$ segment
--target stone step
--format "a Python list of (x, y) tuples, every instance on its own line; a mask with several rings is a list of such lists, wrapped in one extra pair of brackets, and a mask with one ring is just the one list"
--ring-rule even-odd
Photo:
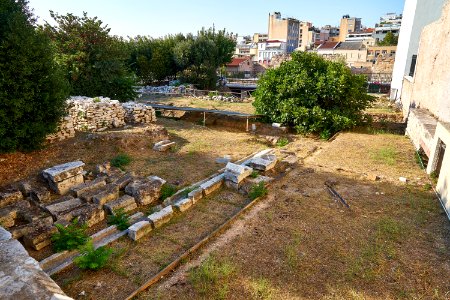
[(175, 210), (181, 213), (187, 210), (191, 207), (192, 207), (194, 203), (193, 203), (192, 199), (186, 198), (187, 199), (183, 199), (176, 202), (173, 206)]
[(173, 210), (172, 206), (167, 206), (161, 210), (152, 214), (148, 216), (148, 220), (151, 222), (153, 227), (156, 228), (160, 227), (164, 224), (168, 222), (169, 222), (173, 215)]

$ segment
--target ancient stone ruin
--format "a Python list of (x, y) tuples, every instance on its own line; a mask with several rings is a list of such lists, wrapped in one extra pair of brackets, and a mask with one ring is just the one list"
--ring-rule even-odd
[(64, 117), (59, 126), (58, 132), (47, 137), (49, 142), (67, 139), (75, 136), (75, 131), (98, 132), (113, 128), (119, 128), (128, 125), (148, 124), (156, 122), (156, 117), (155, 110), (150, 106), (133, 102), (120, 103), (118, 100), (112, 100), (108, 98), (100, 97), (93, 98), (77, 96), (67, 100), (68, 110), (68, 115)]

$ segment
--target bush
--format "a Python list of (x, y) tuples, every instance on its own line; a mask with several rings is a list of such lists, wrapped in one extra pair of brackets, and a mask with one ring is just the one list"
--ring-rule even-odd
[(283, 147), (289, 144), (289, 140), (285, 137), (282, 137), (276, 142), (276, 146), (281, 147)]
[(251, 187), (249, 194), (250, 199), (253, 200), (257, 198), (265, 196), (268, 192), (263, 181), (258, 184), (256, 184)]
[(164, 200), (169, 197), (170, 197), (176, 193), (177, 192), (177, 188), (175, 186), (168, 184), (164, 184), (161, 189), (160, 196), (160, 200)]
[(277, 69), (268, 70), (258, 82), (258, 88), (255, 93), (254, 105), (258, 114), (264, 115), (267, 121), (276, 122), (295, 127), (299, 133), (320, 133), (326, 131), (329, 136), (338, 131), (356, 126), (362, 121), (363, 112), (374, 99), (366, 93), (366, 79), (359, 75), (353, 75), (343, 62), (334, 62), (325, 60), (315, 53), (299, 52), (293, 52), (291, 61), (285, 62)]
[(86, 233), (87, 225), (79, 225), (78, 219), (74, 219), (71, 224), (66, 227), (60, 224), (54, 225), (58, 228), (58, 233), (55, 233), (52, 237), (53, 247), (56, 252), (60, 252), (66, 250), (72, 250), (77, 248), (80, 246), (84, 245), (88, 242), (89, 238)]
[(120, 154), (110, 160), (111, 165), (120, 169), (123, 170), (125, 166), (129, 165), (130, 164), (132, 160), (130, 156), (126, 154)]
[(81, 269), (98, 270), (105, 266), (108, 260), (112, 253), (112, 249), (105, 247), (101, 247), (94, 249), (92, 242), (90, 242), (80, 249), (80, 255), (74, 259), (75, 264)]
[(111, 225), (116, 225), (119, 230), (125, 230), (130, 226), (129, 221), (130, 218), (123, 208), (119, 208), (121, 209), (115, 210), (113, 215), (109, 215), (108, 218), (108, 224)]
[(35, 21), (24, 0), (5, 0), (0, 2), (0, 136), (0, 152), (5, 152), (19, 150), (31, 150), (41, 147), (47, 135), (56, 131), (59, 122), (64, 114), (65, 108), (65, 100), (68, 96), (68, 84), (54, 58), (54, 52), (49, 39), (34, 27)]

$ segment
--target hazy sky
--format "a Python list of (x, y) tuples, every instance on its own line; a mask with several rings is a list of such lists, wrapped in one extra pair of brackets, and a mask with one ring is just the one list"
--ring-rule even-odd
[(162, 36), (169, 34), (195, 32), (202, 27), (210, 27), (214, 24), (219, 29), (225, 28), (229, 31), (241, 35), (248, 35), (257, 32), (267, 32), (269, 12), (280, 11), (283, 16), (292, 17), (304, 21), (312, 21), (315, 26), (332, 25), (339, 25), (340, 19), (344, 14), (362, 18), (362, 24), (371, 28), (378, 21), (380, 16), (388, 12), (402, 13), (405, 0), (380, 0), (374, 1), (356, 0), (239, 0), (218, 1), (214, 0), (169, 0), (163, 1), (143, 0), (29, 0), (29, 5), (39, 18), (39, 23), (50, 20), (49, 9), (61, 14), (72, 13), (78, 15), (85, 11), (92, 17), (96, 16), (110, 27), (112, 34), (124, 36), (148, 35), (154, 37)]

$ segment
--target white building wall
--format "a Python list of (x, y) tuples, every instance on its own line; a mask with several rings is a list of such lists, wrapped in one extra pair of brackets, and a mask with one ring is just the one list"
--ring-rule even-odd
[(391, 100), (399, 100), (402, 89), (403, 77), (409, 75), (412, 56), (418, 53), (421, 32), (425, 26), (435, 21), (440, 17), (444, 3), (449, 0), (405, 0), (405, 3), (402, 22), (393, 73), (393, 77), (391, 85)]

